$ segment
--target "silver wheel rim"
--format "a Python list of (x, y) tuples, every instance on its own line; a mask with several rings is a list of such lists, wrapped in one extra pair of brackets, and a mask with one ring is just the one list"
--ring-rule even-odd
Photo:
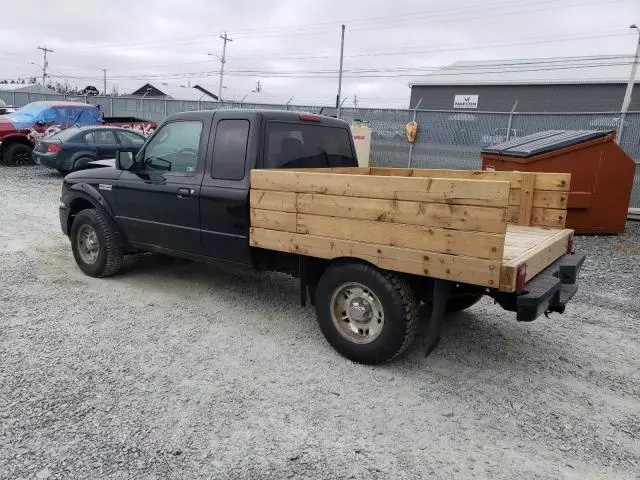
[(357, 344), (365, 344), (373, 342), (382, 332), (384, 324), (384, 314), (381, 303), (376, 294), (362, 284), (353, 282), (343, 284), (335, 290), (332, 296), (330, 305), (332, 321), (338, 332), (346, 339)]
[(93, 264), (97, 261), (99, 254), (99, 241), (96, 232), (92, 226), (87, 224), (84, 224), (79, 228), (77, 236), (77, 249), (80, 256), (84, 263), (89, 264)]

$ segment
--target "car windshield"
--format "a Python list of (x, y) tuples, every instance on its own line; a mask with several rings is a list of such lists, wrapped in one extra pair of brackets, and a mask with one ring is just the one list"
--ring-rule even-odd
[(40, 102), (32, 102), (23, 107), (19, 108), (13, 115), (21, 115), (29, 117), (34, 117), (48, 107), (47, 105)]

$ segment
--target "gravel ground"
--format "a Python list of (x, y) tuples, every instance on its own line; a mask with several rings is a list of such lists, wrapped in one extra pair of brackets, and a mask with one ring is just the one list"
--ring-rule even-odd
[(148, 256), (134, 258), (120, 276), (99, 281), (83, 275), (74, 264), (68, 240), (60, 232), (57, 215), (59, 176), (43, 168), (0, 168), (0, 478), (5, 479), (305, 478), (404, 479), (433, 478), (640, 478), (640, 223), (628, 224), (627, 233), (616, 237), (579, 237), (576, 247), (588, 254), (580, 291), (565, 313), (522, 325), (486, 299), (446, 323), (441, 344), (426, 360), (419, 340), (403, 359), (378, 367), (359, 366), (339, 356), (324, 341), (310, 308), (300, 308), (295, 281), (282, 275), (253, 273)]

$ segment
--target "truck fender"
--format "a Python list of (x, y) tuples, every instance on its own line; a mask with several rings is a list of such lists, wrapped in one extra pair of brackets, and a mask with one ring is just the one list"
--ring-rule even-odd
[(97, 208), (102, 209), (110, 218), (115, 224), (115, 215), (109, 204), (104, 199), (97, 189), (91, 185), (86, 183), (79, 183), (71, 186), (69, 191), (73, 192), (69, 205), (71, 205), (74, 199), (82, 197), (87, 200)]
[(2, 148), (5, 148), (14, 143), (21, 143), (27, 145), (31, 148), (35, 147), (34, 146), (34, 142), (26, 135), (21, 133), (14, 133), (0, 139)]
[[(101, 211), (107, 218), (113, 230), (116, 243), (122, 248), (126, 248), (126, 240), (111, 208), (101, 195), (93, 186), (82, 183), (71, 186), (68, 201), (70, 209), (76, 200), (82, 200), (86, 205), (87, 201), (94, 208)], [(71, 232), (71, 226), (77, 212), (71, 209), (67, 222), (67, 231)]]

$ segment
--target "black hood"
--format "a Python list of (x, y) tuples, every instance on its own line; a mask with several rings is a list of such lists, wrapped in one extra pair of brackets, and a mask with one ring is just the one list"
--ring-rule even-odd
[(101, 160), (90, 162), (86, 168), (72, 172), (65, 176), (65, 180), (73, 182), (84, 181), (94, 179), (107, 179), (114, 180), (118, 179), (121, 174), (121, 171), (115, 168), (115, 159), (108, 159), (106, 160)]

